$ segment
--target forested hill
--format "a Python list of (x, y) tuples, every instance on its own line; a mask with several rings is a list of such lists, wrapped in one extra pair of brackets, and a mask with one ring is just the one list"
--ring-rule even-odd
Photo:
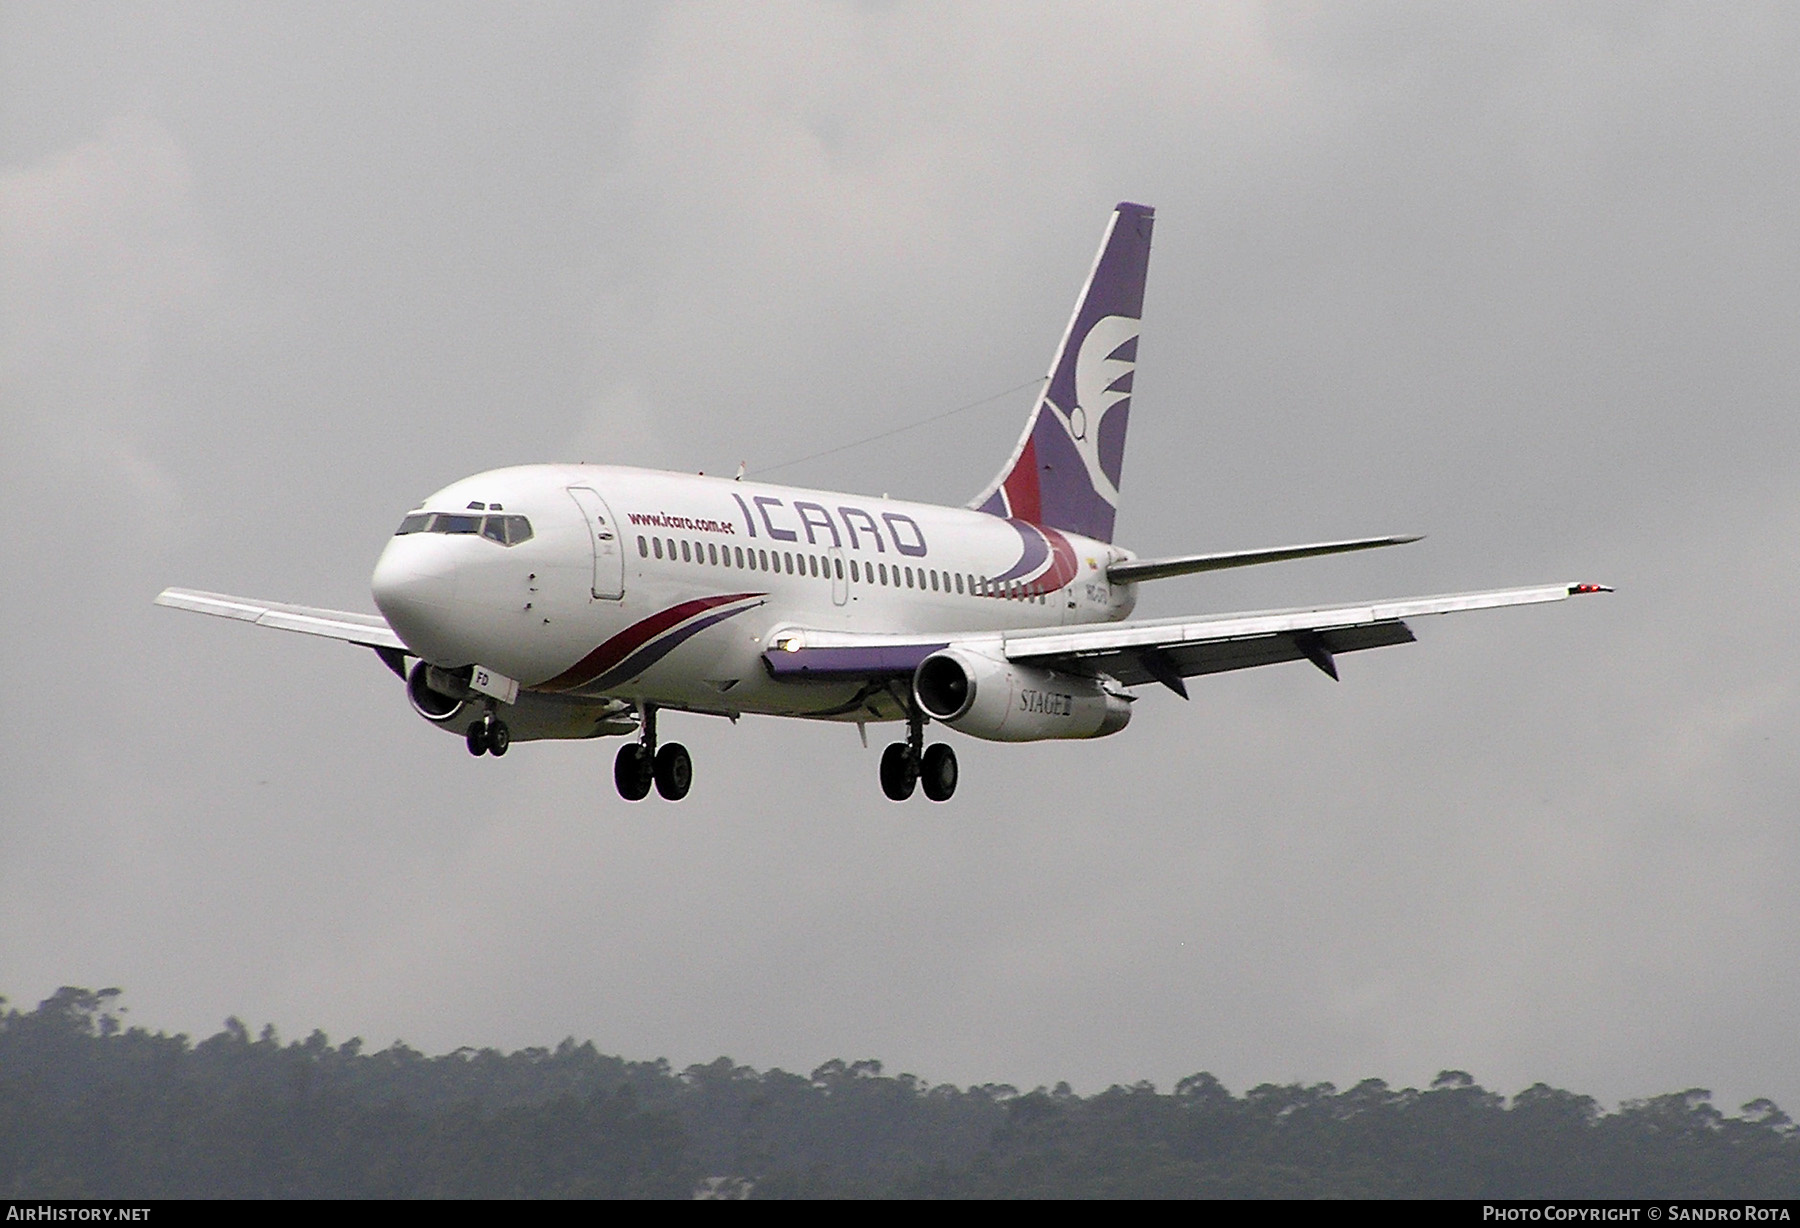
[(512, 1053), (466, 1049), (430, 1058), (401, 1044), (367, 1053), (355, 1039), (334, 1047), (321, 1032), (284, 1045), (269, 1028), (255, 1038), (236, 1019), (202, 1042), (121, 1026), (114, 992), (66, 988), (30, 1012), (0, 1009), (0, 1195), (8, 1198), (690, 1196), (701, 1186), (756, 1196), (1800, 1197), (1800, 1136), (1785, 1114), (1765, 1100), (1722, 1115), (1701, 1090), (1657, 1096), (1605, 1114), (1592, 1099), (1538, 1084), (1507, 1100), (1450, 1071), (1422, 1091), (1369, 1080), (1352, 1087), (1263, 1085), (1236, 1097), (1207, 1073), (1187, 1077), (1165, 1094), (1145, 1083), (1078, 1097), (1062, 1086), (1023, 1093), (1009, 1086), (930, 1086), (909, 1075), (886, 1076), (878, 1062), (830, 1062), (806, 1076), (717, 1062), (676, 1072), (664, 1062), (629, 1062), (576, 1042)]

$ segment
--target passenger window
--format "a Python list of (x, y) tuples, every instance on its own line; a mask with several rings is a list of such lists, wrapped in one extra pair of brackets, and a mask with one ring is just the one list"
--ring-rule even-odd
[(814, 578), (818, 578), (818, 563), (817, 556), (808, 556), (808, 568), (809, 572)]
[(852, 582), (860, 582), (858, 562), (854, 559), (850, 561), (849, 568), (850, 578)]
[(785, 574), (792, 575), (794, 570), (793, 565), (793, 557), (791, 552), (783, 552), (782, 558)]
[(427, 531), (431, 518), (430, 513), (413, 513), (405, 517), (396, 532), (396, 536), (405, 535)]
[(833, 565), (836, 575), (836, 579), (840, 580), (844, 579), (844, 571), (843, 560), (839, 559), (833, 561)]
[(939, 575), (934, 569), (930, 573), (932, 591), (939, 591)]
[(956, 573), (955, 578), (955, 588), (958, 595), (962, 595), (964, 592), (963, 573)]
[(718, 566), (718, 549), (715, 543), (708, 543), (707, 546), (709, 565)]
[(505, 517), (501, 516), (489, 516), (485, 518), (482, 532), (482, 536), (504, 546), (506, 544)]
[(662, 540), (660, 539), (653, 539), (654, 553), (654, 557), (658, 560), (664, 558)]
[(905, 581), (906, 585), (909, 589), (914, 587), (914, 580), (913, 569), (909, 566), (904, 568), (905, 576)]
[(647, 539), (643, 536), (639, 534), (637, 541), (640, 551), (640, 556), (644, 558), (649, 558), (649, 549)]

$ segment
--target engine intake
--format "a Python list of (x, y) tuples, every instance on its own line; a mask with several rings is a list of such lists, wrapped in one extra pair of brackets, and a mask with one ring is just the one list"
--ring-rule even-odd
[(968, 735), (994, 741), (1012, 742), (1103, 737), (1123, 729), (1130, 719), (1130, 699), (1110, 692), (1098, 680), (1010, 662), (963, 649), (951, 648), (932, 654), (914, 670), (914, 699), (926, 715)]
[(455, 718), (464, 705), (464, 699), (432, 687), (433, 675), (442, 673), (421, 660), (415, 663), (407, 676), (406, 689), (408, 698), (415, 710), (425, 719), (438, 723), (445, 723)]

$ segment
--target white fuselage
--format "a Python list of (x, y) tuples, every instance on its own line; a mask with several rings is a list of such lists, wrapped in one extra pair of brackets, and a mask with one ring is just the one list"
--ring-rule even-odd
[[(474, 665), (517, 681), (524, 691), (582, 700), (614, 699), (708, 712), (899, 720), (905, 712), (895, 696), (867, 696), (856, 680), (776, 679), (761, 658), (790, 634), (812, 631), (908, 635), (1029, 629), (1122, 620), (1135, 604), (1134, 586), (1109, 584), (1105, 568), (1129, 554), (1109, 544), (964, 509), (623, 467), (569, 464), (504, 468), (457, 481), (424, 501), (408, 525), (434, 514), (452, 518), (453, 531), (403, 531), (386, 547), (373, 575), (374, 600), (398, 635), (419, 658), (447, 670)], [(500, 515), (530, 523), (530, 537), (509, 545), (500, 529), (485, 537), (466, 522)]]

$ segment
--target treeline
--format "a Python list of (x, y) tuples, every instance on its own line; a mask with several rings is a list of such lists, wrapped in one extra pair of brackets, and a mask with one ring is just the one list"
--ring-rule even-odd
[(1800, 1136), (1782, 1111), (1762, 1099), (1727, 1117), (1699, 1090), (1659, 1096), (1604, 1113), (1593, 1099), (1538, 1084), (1507, 1100), (1450, 1071), (1422, 1091), (1369, 1080), (1341, 1092), (1331, 1085), (1262, 1085), (1236, 1097), (1209, 1074), (1191, 1075), (1166, 1094), (1145, 1083), (1077, 1097), (1064, 1085), (1024, 1093), (1003, 1084), (962, 1088), (885, 1075), (879, 1062), (830, 1062), (806, 1076), (717, 1062), (676, 1072), (665, 1062), (629, 1062), (574, 1042), (513, 1052), (465, 1049), (430, 1058), (402, 1044), (367, 1053), (356, 1040), (333, 1046), (321, 1032), (284, 1045), (270, 1027), (255, 1037), (236, 1019), (202, 1042), (121, 1025), (115, 990), (64, 989), (29, 1012), (0, 1007), (0, 1198), (379, 1197), (689, 1197), (699, 1188), (762, 1197), (861, 1196), (962, 1197), (1800, 1197)]

